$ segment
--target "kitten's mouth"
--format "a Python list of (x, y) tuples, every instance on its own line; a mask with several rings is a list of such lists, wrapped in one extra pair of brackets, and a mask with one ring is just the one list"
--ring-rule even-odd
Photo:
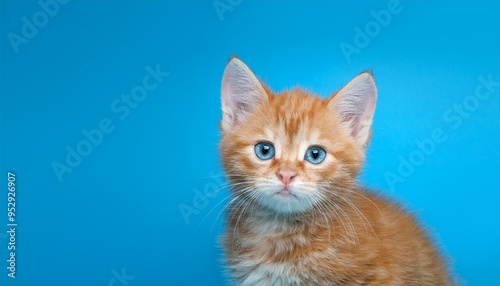
[(286, 197), (295, 197), (295, 193), (294, 195), (289, 189), (285, 187), (285, 188), (282, 189), (276, 193), (276, 195)]

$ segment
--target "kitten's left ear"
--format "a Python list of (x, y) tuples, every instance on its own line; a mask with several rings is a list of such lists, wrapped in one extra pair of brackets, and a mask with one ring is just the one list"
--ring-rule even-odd
[(340, 116), (340, 120), (344, 127), (351, 135), (358, 144), (364, 148), (367, 146), (371, 133), (371, 127), (376, 103), (377, 91), (373, 76), (370, 72), (363, 72), (353, 79), (332, 97), (330, 101), (329, 106), (334, 109)]

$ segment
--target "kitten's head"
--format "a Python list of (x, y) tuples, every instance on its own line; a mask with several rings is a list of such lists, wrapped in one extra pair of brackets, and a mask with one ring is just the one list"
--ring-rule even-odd
[(329, 98), (323, 99), (299, 89), (274, 94), (260, 82), (246, 65), (237, 58), (233, 57), (226, 66), (222, 82), (222, 106), (223, 118), (221, 122), (222, 136), (220, 147), (225, 170), (233, 187), (232, 192), (241, 199), (256, 203), (272, 211), (280, 213), (290, 213), (303, 212), (320, 205), (320, 202), (352, 186), (362, 165), (371, 131), (371, 126), (376, 100), (376, 87), (371, 73), (367, 72), (362, 73)]

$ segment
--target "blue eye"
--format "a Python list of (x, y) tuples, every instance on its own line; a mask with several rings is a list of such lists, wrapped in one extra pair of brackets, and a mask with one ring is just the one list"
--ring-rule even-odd
[(315, 146), (309, 148), (308, 149), (305, 154), (304, 160), (305, 160), (313, 164), (319, 164), (323, 162), (326, 157), (327, 153), (326, 152), (323, 148)]
[(264, 160), (268, 160), (273, 158), (275, 154), (275, 150), (273, 145), (270, 143), (265, 142), (261, 142), (257, 144), (256, 144), (254, 149), (255, 151), (255, 153), (259, 159)]

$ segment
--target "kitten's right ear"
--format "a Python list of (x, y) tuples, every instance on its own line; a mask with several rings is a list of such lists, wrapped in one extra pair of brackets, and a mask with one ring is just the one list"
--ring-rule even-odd
[(267, 93), (262, 85), (252, 72), (242, 61), (235, 57), (232, 57), (228, 63), (225, 69), (222, 82), (222, 100), (222, 108), (223, 118), (221, 124), (222, 132), (226, 132), (240, 124), (253, 110), (258, 105), (263, 102), (268, 100)]

